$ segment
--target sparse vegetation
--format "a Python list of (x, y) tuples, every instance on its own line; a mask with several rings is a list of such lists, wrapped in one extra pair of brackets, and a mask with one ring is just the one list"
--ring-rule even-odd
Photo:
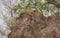
[(0, 8), (1, 6), (0, 11), (0, 22), (1, 20), (0, 27), (0, 38), (5, 38), (6, 37), (7, 38), (8, 35), (8, 38), (60, 38), (60, 0), (0, 0)]

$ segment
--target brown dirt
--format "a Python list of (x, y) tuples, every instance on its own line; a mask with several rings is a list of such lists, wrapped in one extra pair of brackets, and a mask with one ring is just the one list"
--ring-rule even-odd
[(42, 15), (42, 14), (37, 11), (33, 11), (30, 13), (21, 14), (16, 20), (16, 25), (14, 29), (12, 31), (8, 36), (8, 38), (60, 38), (60, 16), (53, 16), (47, 17), (47, 18)]

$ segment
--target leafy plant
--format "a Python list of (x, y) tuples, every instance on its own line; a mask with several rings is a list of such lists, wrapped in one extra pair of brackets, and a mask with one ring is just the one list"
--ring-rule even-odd
[(9, 18), (8, 22), (9, 21), (10, 22), (10, 26), (9, 26), (11, 30), (15, 27), (16, 24), (14, 19), (13, 18)]
[[(54, 11), (57, 10), (57, 7), (52, 4), (49, 4), (46, 0), (45, 2), (42, 2), (42, 0), (28, 0), (27, 2), (26, 0), (20, 0), (20, 1), (23, 1), (15, 6), (14, 6), (13, 11), (14, 11), (14, 13), (18, 13), (20, 15), (20, 13), (23, 13), (23, 12), (26, 13), (26, 12), (31, 11), (32, 8), (35, 8), (39, 10), (42, 11), (42, 14), (44, 11), (48, 12), (49, 15), (49, 12), (51, 12), (51, 15), (52, 13), (56, 13)], [(56, 2), (56, 0), (55, 1)], [(43, 10), (43, 11), (42, 10)]]

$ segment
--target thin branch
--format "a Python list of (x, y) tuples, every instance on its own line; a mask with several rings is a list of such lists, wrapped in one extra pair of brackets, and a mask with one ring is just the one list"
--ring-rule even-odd
[(47, 3), (53, 4), (57, 7), (60, 8), (60, 3), (55, 2), (57, 1), (51, 0), (46, 0), (49, 2)]

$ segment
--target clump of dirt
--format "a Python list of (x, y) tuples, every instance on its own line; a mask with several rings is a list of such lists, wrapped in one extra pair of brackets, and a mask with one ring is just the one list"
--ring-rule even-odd
[(8, 36), (8, 38), (60, 38), (60, 16), (52, 16), (45, 18), (47, 17), (45, 17), (39, 12), (35, 10), (29, 13), (26, 13), (22, 14), (17, 18), (16, 19), (16, 25), (14, 29), (12, 31)]

